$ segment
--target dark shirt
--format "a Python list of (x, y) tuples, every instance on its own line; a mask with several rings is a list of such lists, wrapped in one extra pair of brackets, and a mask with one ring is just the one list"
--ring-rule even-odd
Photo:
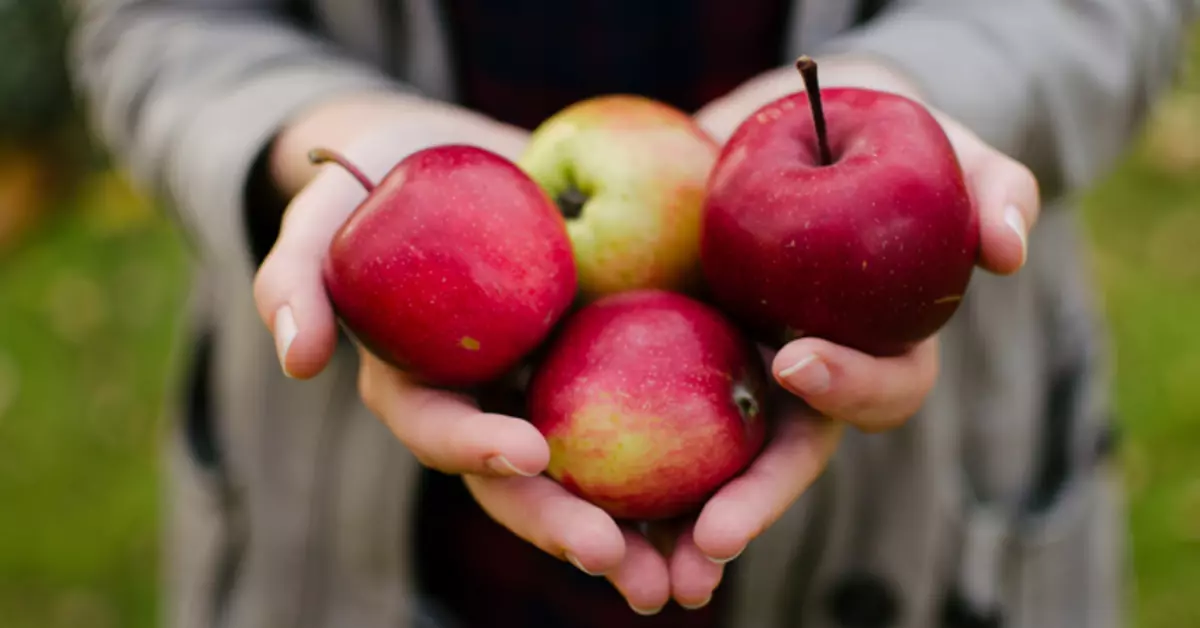
[(791, 1), (763, 0), (446, 0), (462, 103), (500, 120), (530, 129), (568, 104), (599, 94), (634, 93), (662, 100), (691, 113), (755, 75), (783, 63), (783, 39)]
[[(456, 58), (461, 103), (497, 119), (530, 129), (560, 109), (591, 96), (613, 93), (633, 93), (656, 98), (690, 113), (756, 75), (783, 63), (783, 37), (790, 0), (446, 0)], [(686, 611), (673, 604), (654, 618), (638, 617), (605, 579), (587, 576), (567, 563), (550, 556), (493, 522), (475, 503), (459, 479), (427, 471), (415, 517), (421, 587), (464, 628), (486, 627), (573, 628), (621, 628), (627, 626), (710, 628), (721, 625), (727, 586), (702, 611)], [(734, 576), (727, 568), (726, 583)]]

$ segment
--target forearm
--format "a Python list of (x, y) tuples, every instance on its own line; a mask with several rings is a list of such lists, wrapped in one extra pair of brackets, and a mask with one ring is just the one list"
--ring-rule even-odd
[(243, 217), (245, 189), (255, 161), (286, 123), (325, 103), (351, 94), (412, 92), (408, 87), (348, 58), (342, 58), (306, 33), (293, 29), (258, 0), (212, 4), (185, 0), (167, 1), (93, 0), (78, 4), (71, 54), (71, 70), (96, 132), (111, 152), (143, 189), (157, 195), (177, 212), (183, 226), (206, 252), (223, 259), (237, 259), (247, 253)]
[[(779, 98), (804, 89), (802, 78), (795, 66), (790, 64), (761, 74), (750, 80), (728, 95), (711, 103), (698, 114), (698, 122), (719, 141), (725, 142), (739, 124), (758, 109)], [(876, 60), (849, 55), (831, 55), (817, 58), (821, 89), (839, 86), (864, 86), (896, 93), (924, 102), (924, 96), (914, 83), (880, 65)]]

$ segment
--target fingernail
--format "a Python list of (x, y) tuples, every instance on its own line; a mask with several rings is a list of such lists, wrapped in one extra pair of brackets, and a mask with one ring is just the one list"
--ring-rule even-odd
[(745, 550), (745, 547), (738, 551), (738, 552), (731, 556), (726, 558), (721, 558), (707, 557), (710, 561), (716, 564), (722, 565), (730, 562), (738, 558)]
[(518, 475), (526, 477), (535, 477), (538, 473), (529, 473), (517, 468), (502, 455), (498, 455), (490, 458), (486, 461), (487, 466), (493, 471), (502, 475)]
[(292, 377), (287, 368), (287, 355), (291, 345), (297, 335), (298, 329), (290, 306), (284, 305), (277, 310), (274, 323), (274, 331), (276, 347), (279, 361), (286, 376)]
[(641, 609), (637, 607), (630, 604), (630, 606), (634, 612), (642, 616), (652, 616), (658, 614), (663, 609), (663, 605), (658, 607), (650, 609)]
[(797, 392), (807, 394), (818, 394), (826, 391), (830, 385), (830, 374), (828, 369), (816, 354), (809, 354), (798, 361), (791, 366), (780, 371), (779, 376), (787, 382), (791, 388)]
[(565, 556), (568, 562), (587, 575), (595, 577), (603, 574), (601, 574), (592, 572), (585, 568), (579, 560), (572, 554), (568, 552)]
[(1027, 240), (1027, 226), (1023, 216), (1020, 211), (1016, 206), (1010, 205), (1005, 208), (1004, 213), (1004, 221), (1019, 237), (1021, 244), (1021, 264), (1023, 266), (1026, 258)]
[(687, 610), (698, 610), (708, 605), (712, 598), (711, 594), (700, 602), (696, 604), (688, 604), (680, 603), (681, 607)]

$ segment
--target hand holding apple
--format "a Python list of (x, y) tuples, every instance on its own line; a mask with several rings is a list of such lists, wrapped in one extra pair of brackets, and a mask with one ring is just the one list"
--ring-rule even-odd
[[(717, 492), (704, 506), (695, 522), (680, 535), (670, 559), (669, 575), (673, 597), (682, 603), (695, 604), (705, 601), (721, 580), (722, 570), (694, 557), (707, 557), (720, 564), (739, 555), (755, 537), (770, 527), (822, 472), (835, 449), (844, 424), (871, 432), (899, 427), (918, 410), (935, 383), (938, 369), (937, 334), (895, 356), (879, 357), (818, 338), (802, 338), (786, 344), (767, 358), (774, 376), (792, 395), (776, 402), (778, 424), (762, 452), (743, 474)], [(973, 133), (937, 109), (929, 108), (945, 132), (962, 169), (968, 194), (979, 219), (980, 267), (998, 274), (1016, 273), (1025, 261), (1026, 230), (1036, 223), (1039, 206), (1037, 183), (1027, 168), (984, 143)], [(696, 115), (699, 123), (722, 142), (731, 136), (736, 127), (765, 105), (797, 91), (795, 68), (787, 67), (766, 74), (712, 103)], [(823, 84), (864, 87), (904, 94), (921, 102), (920, 90), (906, 77), (876, 59), (848, 58), (821, 59)], [(806, 153), (797, 150), (796, 160)]]
[[(525, 149), (527, 133), (456, 109), (399, 98), (365, 95), (329, 103), (296, 119), (274, 143), (272, 168), (282, 189), (296, 193), (287, 210), (277, 241), (255, 278), (254, 298), (263, 322), (275, 337), (281, 366), (287, 375), (304, 380), (320, 374), (333, 353), (337, 329), (332, 307), (322, 281), (323, 260), (336, 231), (369, 194), (360, 181), (344, 168), (328, 167), (310, 171), (308, 151), (314, 146), (330, 146), (359, 168), (369, 181), (378, 181), (404, 157), (431, 146), (468, 142), (513, 159)], [(605, 511), (567, 493), (563, 487), (542, 474), (551, 456), (543, 435), (526, 420), (482, 410), (479, 401), (424, 385), (361, 347), (358, 386), (363, 402), (421, 464), (447, 474), (460, 474), (480, 506), (501, 525), (542, 550), (590, 573), (604, 574), (633, 606), (649, 613), (667, 602), (671, 585), (660, 556), (643, 536), (618, 526)]]

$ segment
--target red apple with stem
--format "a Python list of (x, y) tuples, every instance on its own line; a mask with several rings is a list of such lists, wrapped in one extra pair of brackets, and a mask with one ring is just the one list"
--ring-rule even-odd
[(951, 319), (966, 291), (980, 251), (979, 220), (953, 147), (938, 121), (922, 104), (900, 95), (863, 88), (820, 89), (815, 61), (803, 56), (796, 62), (807, 88), (764, 105), (741, 124), (724, 147), (708, 183), (702, 230), (702, 264), (712, 298), (751, 330), (755, 338), (775, 348), (798, 337), (813, 336), (876, 355), (896, 355), (934, 334)]
[(676, 517), (694, 511), (716, 490), (744, 469), (760, 451), (766, 435), (766, 397), (768, 384), (758, 348), (716, 309), (679, 293), (648, 289), (617, 293), (590, 303), (565, 321), (535, 372), (529, 388), (529, 419), (545, 436), (552, 452), (546, 473), (574, 493), (621, 519), (646, 521)]
[(314, 163), (334, 162), (356, 177), (370, 194), (335, 234), (324, 261), (323, 280), (335, 310), (347, 329), (375, 355), (429, 385), (456, 388), (494, 382), (508, 373), (540, 345), (571, 305), (576, 293), (576, 273), (565, 223), (550, 197), (512, 162), (497, 154), (475, 146), (445, 145), (417, 151), (401, 161), (376, 185), (340, 154), (320, 148), (309, 155)]

